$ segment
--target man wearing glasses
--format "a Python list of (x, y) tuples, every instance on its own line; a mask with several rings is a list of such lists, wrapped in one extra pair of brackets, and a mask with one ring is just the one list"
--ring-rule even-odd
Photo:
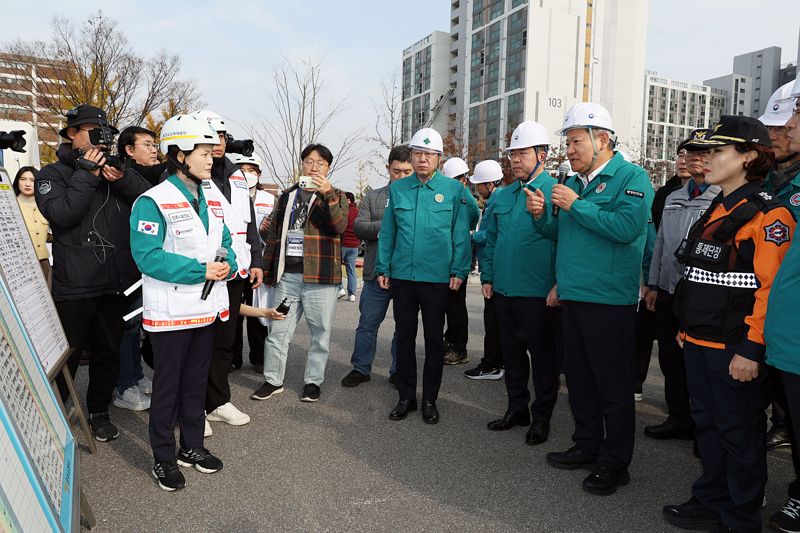
[(378, 285), (384, 290), (392, 289), (397, 339), (397, 381), (400, 401), (388, 416), (393, 420), (401, 420), (417, 408), (416, 392), (417, 378), (415, 348), (419, 311), (422, 315), (425, 340), (425, 361), (423, 374), (422, 413), (424, 423), (435, 424), (440, 419), (436, 404), (442, 376), (444, 349), (443, 331), (449, 291), (457, 291), (469, 273), (471, 254), (467, 199), (468, 190), (457, 181), (447, 178), (437, 170), (441, 160), (443, 145), (441, 134), (430, 128), (424, 128), (414, 134), (410, 144), (414, 174), (390, 184), (389, 201), (385, 211), (379, 239), (376, 268)]
[(265, 400), (282, 391), (289, 345), (299, 320), (305, 314), (311, 342), (306, 362), (301, 402), (315, 402), (319, 399), (327, 361), (329, 356), (329, 342), (337, 296), (337, 288), (341, 280), (341, 236), (346, 229), (348, 221), (348, 200), (343, 192), (333, 187), (327, 178), (334, 157), (329, 149), (322, 144), (310, 144), (301, 153), (302, 175), (299, 182), (282, 193), (272, 212), (268, 228), (263, 236), (265, 243), (264, 261), (265, 267), (264, 282), (275, 287), (274, 302), (278, 305), (285, 301), (290, 305), (286, 320), (273, 322), (265, 343), (264, 358), (264, 382), (250, 397), (255, 400)]
[[(120, 349), (120, 368), (113, 402), (116, 407), (136, 411), (149, 409), (152, 381), (144, 375), (141, 362), (142, 358), (140, 345), (141, 327), (141, 313), (125, 323)], [(162, 175), (166, 169), (166, 163), (160, 163), (157, 156), (158, 150), (154, 132), (138, 126), (130, 126), (121, 131), (117, 141), (118, 154), (129, 170), (136, 173), (153, 186), (160, 183)], [(128, 313), (142, 307), (142, 292), (138, 290), (129, 297)], [(149, 349), (149, 338), (146, 345)]]

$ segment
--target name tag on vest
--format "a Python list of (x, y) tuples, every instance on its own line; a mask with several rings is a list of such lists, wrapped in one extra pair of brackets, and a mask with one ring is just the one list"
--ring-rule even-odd
[(724, 263), (727, 259), (729, 248), (730, 246), (703, 239), (701, 239), (694, 242), (692, 248), (689, 250), (689, 254), (692, 259), (699, 260), (707, 263), (718, 264)]

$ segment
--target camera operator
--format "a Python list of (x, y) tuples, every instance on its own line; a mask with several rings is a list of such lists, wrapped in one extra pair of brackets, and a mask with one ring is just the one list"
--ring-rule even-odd
[[(211, 179), (203, 183), (212, 209), (223, 210), (225, 223), (231, 233), (238, 269), (227, 282), (230, 305), (230, 318), (227, 322), (217, 321), (214, 353), (210, 367), (206, 401), (206, 417), (205, 436), (210, 436), (212, 432), (209, 421), (237, 426), (249, 423), (250, 417), (232, 404), (228, 375), (232, 368), (233, 354), (239, 311), (239, 305), (242, 301), (245, 283), (249, 282), (254, 290), (261, 285), (263, 274), (262, 248), (253, 205), (250, 199), (246, 178), (242, 172), (225, 154), (232, 140), (226, 133), (227, 127), (224, 120), (214, 112), (202, 109), (192, 115), (205, 120), (218, 132), (220, 144), (214, 145), (212, 153), (213, 162)], [(237, 141), (235, 149), (240, 150), (252, 142)], [(251, 150), (241, 150), (250, 152), (242, 155), (253, 155)]]
[[(35, 191), (37, 205), (49, 222), (53, 235), (53, 270), (52, 285), (53, 299), (72, 351), (68, 366), (75, 375), (83, 348), (90, 348), (92, 353), (86, 402), (89, 414), (89, 423), (96, 440), (103, 442), (117, 438), (119, 434), (108, 415), (108, 407), (119, 372), (119, 348), (124, 324), (122, 318), (127, 310), (127, 300), (122, 292), (140, 277), (130, 253), (128, 220), (132, 202), (149, 188), (149, 184), (133, 173), (126, 173), (105, 163), (117, 129), (108, 124), (106, 113), (102, 109), (88, 105), (80, 105), (66, 113), (67, 125), (59, 133), (64, 140), (57, 150), (57, 161), (44, 167), (37, 176)], [(68, 393), (61, 381), (59, 387), (65, 400)]]

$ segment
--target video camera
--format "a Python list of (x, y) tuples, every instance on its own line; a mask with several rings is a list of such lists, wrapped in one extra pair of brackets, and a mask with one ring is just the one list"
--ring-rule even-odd
[[(115, 146), (115, 130), (107, 126), (100, 126), (89, 131), (90, 144), (104, 151), (105, 162), (103, 166), (109, 166), (123, 172), (125, 164), (118, 154), (113, 154), (109, 153), (111, 147)], [(95, 163), (82, 157), (77, 160), (77, 166), (82, 169), (89, 171), (93, 171), (101, 167)]]
[(15, 130), (10, 132), (0, 131), (0, 149), (10, 149), (16, 152), (25, 153), (24, 147), (27, 143), (23, 136), (27, 133), (23, 130)]
[(227, 153), (236, 153), (247, 157), (252, 156), (254, 149), (254, 145), (253, 140), (235, 140), (233, 136), (226, 132), (225, 135), (226, 146), (225, 151)]

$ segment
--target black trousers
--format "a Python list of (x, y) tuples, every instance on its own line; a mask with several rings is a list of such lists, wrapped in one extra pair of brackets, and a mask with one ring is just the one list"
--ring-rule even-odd
[(792, 373), (780, 371), (774, 371), (774, 374), (778, 375), (782, 383), (786, 408), (785, 413), (785, 420), (791, 443), (792, 456), (795, 478), (789, 485), (788, 496), (795, 499), (800, 499), (800, 375)]
[(656, 339), (656, 316), (655, 312), (649, 311), (646, 306), (644, 300), (640, 300), (636, 315), (634, 365), (635, 387), (635, 392), (642, 393), (642, 385), (646, 381), (652, 354), (653, 345)]
[[(126, 296), (109, 294), (86, 299), (54, 302), (69, 344), (73, 351), (68, 362), (68, 366), (73, 377), (76, 375), (81, 355), (85, 348), (92, 352), (89, 367), (89, 382), (86, 395), (87, 411), (91, 414), (107, 412), (118, 377), (120, 361), (119, 349), (124, 327), (123, 317), (129, 308)], [(70, 394), (62, 377), (57, 382), (62, 398), (65, 402)]]
[(177, 423), (180, 429), (180, 446), (185, 449), (197, 448), (203, 445), (204, 423), (204, 408), (209, 366), (213, 352), (216, 325), (212, 324), (205, 327), (162, 332), (150, 332), (154, 355), (154, 372), (149, 419), (149, 438), (155, 461), (162, 462), (176, 457), (174, 431)]
[(696, 439), (702, 465), (702, 474), (692, 485), (692, 494), (708, 508), (720, 514), (722, 523), (738, 532), (760, 532), (762, 527), (761, 508), (767, 476), (766, 449), (764, 434), (766, 427), (766, 373), (763, 368), (755, 380), (748, 382), (735, 381), (729, 374), (729, 366), (734, 354), (733, 350), (704, 347), (687, 341), (683, 347), (691, 405), (691, 412), (696, 428)]
[(463, 353), (467, 352), (468, 334), (468, 316), (466, 304), (466, 296), (467, 282), (466, 278), (457, 291), (450, 291), (448, 288), (448, 298), (446, 312), (446, 317), (447, 329), (444, 334), (444, 338), (447, 343), (453, 346), (456, 352)]
[(448, 283), (433, 283), (409, 281), (392, 278), (393, 313), (396, 326), (397, 344), (397, 371), (399, 398), (403, 400), (416, 398), (417, 370), (415, 346), (418, 326), (418, 314), (422, 314), (425, 344), (425, 355), (422, 396), (423, 400), (435, 401), (438, 396), (443, 370), (444, 343), (443, 330), (450, 289)]
[(505, 369), (505, 381), (508, 397), (508, 412), (520, 412), (527, 409), (531, 396), (528, 388), (529, 376), (532, 370), (535, 399), (530, 409), (534, 421), (549, 422), (558, 397), (559, 379), (561, 363), (555, 347), (554, 332), (557, 323), (551, 309), (547, 307), (545, 298), (525, 297), (509, 297), (495, 293), (492, 300), (496, 300), (497, 317), (500, 325), (500, 339)]
[(206, 398), (206, 412), (210, 413), (218, 407), (230, 401), (230, 389), (228, 381), (228, 377), (233, 359), (233, 347), (235, 340), (237, 323), (239, 315), (239, 304), (246, 279), (238, 278), (227, 282), (227, 287), (230, 305), (229, 309), (230, 315), (228, 320), (224, 322), (218, 318), (214, 324), (216, 332), (214, 340), (214, 349), (208, 375), (208, 384)]
[(774, 369), (770, 369), (767, 382), (768, 395), (771, 400), (771, 415), (770, 420), (772, 424), (772, 428), (785, 428), (788, 426), (786, 410), (787, 410), (787, 401), (780, 372)]
[(632, 461), (635, 433), (634, 381), (631, 365), (634, 350), (636, 305), (609, 305), (570, 301), (564, 301), (562, 307), (564, 358), (564, 367), (572, 413), (575, 420), (574, 442), (585, 451), (598, 455), (598, 465), (626, 466)]
[(659, 290), (656, 302), (655, 318), (659, 352), (658, 357), (659, 365), (665, 381), (665, 397), (668, 413), (667, 422), (691, 428), (694, 424), (690, 411), (690, 403), (683, 352), (676, 340), (679, 329), (679, 324), (672, 310), (674, 296), (667, 291)]
[[(258, 318), (252, 317), (244, 317), (239, 315), (236, 330), (236, 337), (233, 350), (233, 358), (232, 363), (236, 368), (241, 368), (243, 361), (243, 325), (246, 319), (247, 327), (247, 335), (249, 350), (249, 361), (251, 365), (263, 365), (264, 361), (264, 342), (268, 333), (268, 327), (261, 324)], [(252, 285), (246, 280), (243, 286), (243, 302), (247, 305), (252, 305), (253, 301), (253, 292)]]
[(499, 368), (503, 366), (502, 354), (500, 344), (500, 331), (496, 311), (496, 299), (492, 298), (488, 299), (484, 298), (484, 310), (483, 314), (484, 322), (484, 355), (481, 361), (481, 365), (485, 368)]

